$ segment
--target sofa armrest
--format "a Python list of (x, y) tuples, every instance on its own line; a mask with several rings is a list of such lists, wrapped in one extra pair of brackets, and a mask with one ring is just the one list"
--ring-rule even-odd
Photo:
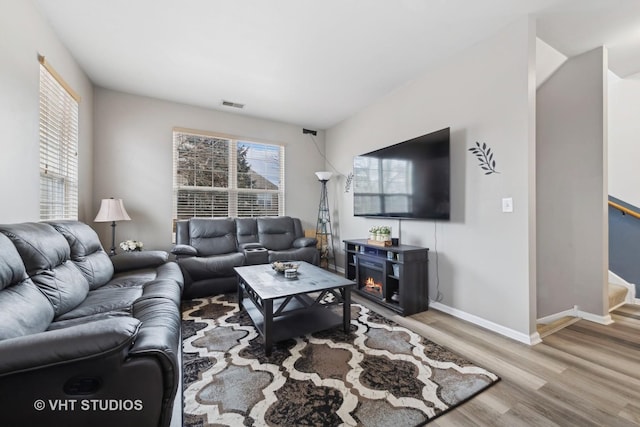
[(168, 261), (168, 254), (164, 251), (138, 251), (136, 252), (126, 252), (112, 256), (111, 260), (114, 266), (115, 273), (137, 269), (158, 267)]
[(131, 347), (138, 333), (141, 321), (130, 317), (115, 317), (60, 329), (0, 341), (0, 376), (42, 368), (102, 356), (110, 353), (127, 350)]
[(294, 240), (293, 245), (294, 248), (296, 248), (313, 247), (317, 245), (317, 238), (302, 237)]
[(261, 243), (255, 242), (251, 242), (249, 243), (243, 243), (238, 245), (240, 251), (260, 249), (264, 249), (264, 247)]
[(240, 244), (239, 247), (243, 253), (245, 257), (245, 264), (248, 265), (266, 264), (269, 260), (269, 253), (267, 249), (261, 244), (256, 242)]
[(198, 252), (196, 248), (192, 246), (185, 244), (177, 244), (172, 248), (171, 253), (178, 256), (197, 256)]
[(160, 298), (152, 298), (144, 300), (138, 300), (133, 306), (133, 314), (142, 324), (135, 342), (128, 353), (130, 357), (153, 357), (161, 364), (163, 371), (163, 382), (165, 386), (165, 394), (173, 396), (179, 380), (181, 317), (180, 310), (177, 305), (168, 299)]

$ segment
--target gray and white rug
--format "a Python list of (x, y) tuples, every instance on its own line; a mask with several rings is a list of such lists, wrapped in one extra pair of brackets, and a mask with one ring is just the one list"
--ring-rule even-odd
[(339, 327), (275, 344), (270, 358), (264, 356), (263, 341), (245, 311), (239, 312), (235, 295), (222, 295), (214, 297), (183, 302), (184, 426), (297, 426), (304, 425), (327, 426), (412, 426), (424, 424), (467, 400), (499, 380), (494, 374), (474, 365), (442, 347), (358, 304), (352, 304), (351, 331), (347, 335)]

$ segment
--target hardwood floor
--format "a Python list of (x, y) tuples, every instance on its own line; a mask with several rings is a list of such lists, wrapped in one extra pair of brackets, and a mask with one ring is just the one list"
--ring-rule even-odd
[[(525, 345), (435, 310), (430, 310), (404, 319), (384, 309), (384, 314), (395, 321), (452, 350), (501, 377), (500, 382), (459, 407), (433, 421), (430, 426), (619, 426), (640, 426), (640, 306), (625, 305), (612, 312), (614, 324), (606, 326), (580, 320), (544, 338), (542, 343), (535, 346)], [(378, 311), (381, 309), (357, 298), (358, 302)]]

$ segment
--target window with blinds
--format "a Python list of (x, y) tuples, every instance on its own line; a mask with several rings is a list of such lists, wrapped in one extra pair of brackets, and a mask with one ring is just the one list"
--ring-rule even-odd
[(284, 215), (284, 146), (255, 142), (183, 130), (174, 130), (174, 218), (179, 220), (195, 217), (244, 217)]
[(40, 121), (39, 128), (40, 150), (40, 220), (69, 219), (78, 220), (78, 105), (79, 98), (64, 82), (46, 62), (43, 57), (40, 57)]

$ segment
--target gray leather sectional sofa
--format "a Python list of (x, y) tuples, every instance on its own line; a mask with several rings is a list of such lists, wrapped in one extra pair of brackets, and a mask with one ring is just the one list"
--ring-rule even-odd
[(183, 297), (187, 299), (236, 291), (237, 279), (233, 268), (239, 266), (266, 263), (277, 261), (292, 260), (305, 261), (318, 266), (320, 260), (316, 238), (305, 238), (300, 219), (286, 216), (278, 217), (246, 218), (195, 218), (176, 222), (176, 244), (172, 251), (183, 272), (185, 283)]
[(183, 277), (177, 264), (168, 261), (168, 254), (159, 250), (120, 254), (110, 258), (103, 249), (95, 232), (84, 223), (72, 221), (0, 225), (0, 408), (0, 426), (168, 426), (179, 381), (180, 305)]

